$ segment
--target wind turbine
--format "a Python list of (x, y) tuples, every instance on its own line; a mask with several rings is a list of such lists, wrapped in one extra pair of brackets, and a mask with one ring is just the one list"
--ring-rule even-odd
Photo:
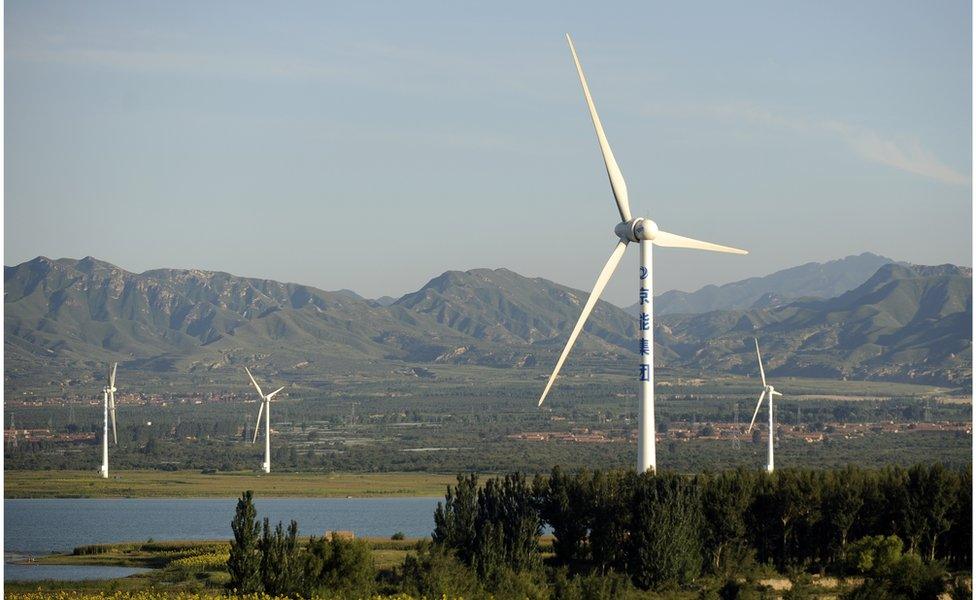
[(285, 388), (283, 386), (266, 395), (265, 395), (247, 367), (245, 367), (247, 374), (262, 400), (258, 415), (253, 438), (252, 443), (256, 443), (256, 439), (259, 431), (262, 412), (263, 411), (265, 419), (265, 458), (262, 464), (262, 470), (266, 473), (270, 473), (270, 403), (272, 398)]
[(639, 338), (638, 342), (639, 364), (638, 376), (639, 382), (638, 472), (656, 469), (654, 406), (652, 245), (677, 248), (687, 248), (737, 254), (748, 254), (743, 250), (688, 238), (660, 230), (655, 222), (646, 218), (632, 218), (626, 184), (607, 140), (572, 40), (567, 33), (567, 38), (596, 134), (621, 220), (613, 230), (619, 239), (611, 255), (599, 275), (591, 293), (539, 400), (540, 407), (545, 399), (571, 349), (630, 242), (637, 242), (640, 248), (639, 285)]
[(107, 385), (103, 389), (104, 420), (103, 425), (102, 460), (100, 471), (101, 478), (108, 478), (108, 433), (109, 415), (111, 414), (113, 437), (117, 445), (115, 415), (114, 392), (118, 390), (114, 386), (117, 367), (117, 363), (113, 363), (108, 375)]
[(117, 366), (117, 363), (113, 363), (111, 370), (109, 370), (107, 391), (108, 395), (108, 406), (111, 418), (113, 442), (117, 446), (116, 411), (114, 393), (118, 390), (115, 386)]
[(768, 449), (767, 472), (772, 473), (774, 469), (774, 434), (773, 411), (773, 396), (781, 396), (782, 394), (774, 389), (772, 385), (767, 384), (765, 376), (757, 339), (754, 338), (761, 377), (763, 385), (763, 390), (759, 397), (755, 411), (748, 431), (751, 432), (764, 397), (768, 397), (768, 423), (769, 427), (768, 444)]

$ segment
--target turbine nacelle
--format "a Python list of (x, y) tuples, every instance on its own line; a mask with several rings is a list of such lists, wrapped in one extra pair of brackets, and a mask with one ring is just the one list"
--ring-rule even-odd
[(638, 242), (641, 240), (654, 240), (659, 232), (657, 224), (652, 220), (645, 218), (635, 218), (628, 221), (619, 223), (614, 229), (614, 233), (623, 241), (628, 242)]

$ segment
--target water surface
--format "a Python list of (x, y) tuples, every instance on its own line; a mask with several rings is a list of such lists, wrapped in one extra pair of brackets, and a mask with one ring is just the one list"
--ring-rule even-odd
[(5, 563), (4, 568), (4, 581), (32, 581), (49, 580), (68, 581), (113, 579), (126, 577), (138, 573), (150, 571), (151, 569), (128, 567), (102, 566), (70, 565), (23, 564)]
[[(230, 539), (232, 535), (230, 524), (234, 514), (237, 499), (5, 499), (4, 504), (4, 552), (9, 553), (40, 555), (53, 552), (67, 552), (80, 545), (129, 541)], [(361, 499), (281, 498), (255, 500), (259, 519), (270, 518), (272, 522), (298, 520), (300, 535), (320, 535), (333, 530), (351, 531), (357, 536), (389, 536), (401, 530), (408, 537), (428, 536), (433, 528), (433, 512), (437, 498), (397, 498)], [(32, 575), (41, 572), (42, 565), (18, 565), (6, 563), (5, 580), (46, 578)], [(103, 567), (77, 567), (92, 575), (106, 573)], [(128, 572), (120, 575), (106, 575), (101, 579), (132, 574)], [(69, 572), (58, 565), (60, 574)]]

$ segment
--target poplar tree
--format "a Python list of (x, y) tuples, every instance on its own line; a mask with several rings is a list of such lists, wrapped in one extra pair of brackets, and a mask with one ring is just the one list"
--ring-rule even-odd
[(261, 557), (258, 546), (260, 527), (256, 520), (256, 512), (253, 502), (253, 492), (249, 490), (244, 492), (238, 501), (234, 518), (231, 524), (234, 538), (231, 544), (230, 553), (227, 563), (228, 571), (231, 577), (229, 587), (241, 593), (254, 593), (263, 591), (261, 579)]

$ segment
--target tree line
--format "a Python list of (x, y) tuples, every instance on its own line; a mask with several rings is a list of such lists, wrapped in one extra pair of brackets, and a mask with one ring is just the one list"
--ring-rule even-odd
[(838, 470), (784, 469), (772, 474), (744, 469), (694, 475), (673, 473), (637, 474), (632, 470), (567, 472), (558, 467), (530, 483), (520, 473), (489, 480), (481, 487), (475, 475), (460, 476), (435, 511), (434, 542), (451, 549), (461, 561), (473, 567), (481, 579), (489, 581), (504, 569), (517, 574), (539, 563), (539, 535), (548, 526), (554, 538), (550, 563), (577, 574), (626, 574), (638, 589), (686, 586), (703, 576), (735, 572), (742, 565), (755, 561), (772, 565), (781, 573), (797, 570), (825, 572), (840, 575), (869, 574), (877, 547), (897, 546), (897, 554), (958, 569), (968, 569), (972, 558), (972, 489), (971, 470), (950, 470), (936, 464), (873, 470), (850, 467)]
[(703, 598), (749, 597), (744, 591), (762, 589), (754, 572), (788, 574), (793, 582), (792, 598), (800, 598), (813, 573), (864, 577), (860, 585), (844, 594), (848, 598), (933, 598), (949, 589), (948, 569), (968, 571), (972, 558), (972, 471), (948, 469), (936, 464), (872, 469), (853, 467), (836, 470), (786, 469), (772, 473), (743, 469), (691, 475), (668, 472), (641, 475), (631, 470), (564, 470), (556, 466), (548, 475), (529, 478), (519, 472), (481, 480), (476, 474), (460, 475), (435, 510), (431, 541), (419, 544), (396, 570), (378, 574), (367, 544), (334, 536), (298, 543), (296, 522), (287, 527), (257, 523), (250, 492), (241, 497), (232, 527), (234, 536), (228, 567), (235, 590), (305, 597), (321, 592), (336, 595), (404, 592), (419, 597), (468, 597), (613, 598), (639, 595), (644, 590), (698, 590)]

